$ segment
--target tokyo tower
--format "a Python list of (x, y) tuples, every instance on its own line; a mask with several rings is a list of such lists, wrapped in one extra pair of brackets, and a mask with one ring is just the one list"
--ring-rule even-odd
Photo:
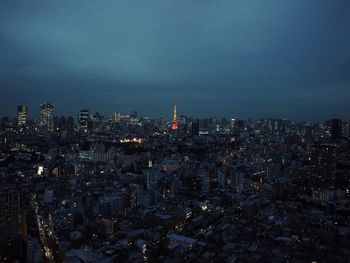
[(176, 104), (174, 105), (173, 114), (173, 119), (172, 130), (177, 130), (178, 128), (177, 118), (176, 111)]

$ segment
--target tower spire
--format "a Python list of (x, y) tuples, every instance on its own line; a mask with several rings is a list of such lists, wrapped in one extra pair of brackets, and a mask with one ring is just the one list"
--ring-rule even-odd
[(173, 123), (172, 128), (173, 130), (177, 130), (178, 128), (177, 117), (176, 108), (176, 104), (174, 104), (173, 113)]

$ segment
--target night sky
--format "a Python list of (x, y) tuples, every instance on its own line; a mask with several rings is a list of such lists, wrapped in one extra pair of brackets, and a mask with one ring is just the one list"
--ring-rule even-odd
[(55, 114), (60, 115), (76, 115), (82, 107), (108, 114), (115, 111), (126, 112), (136, 110), (142, 115), (170, 117), (173, 103), (178, 104), (178, 113), (203, 117), (236, 117), (243, 118), (278, 117), (311, 120), (323, 120), (333, 117), (350, 118), (350, 0), (162, 0), (157, 1), (149, 0), (69, 0), (59, 1), (37, 0), (0, 0), (0, 115), (15, 116), (17, 104), (28, 104), (30, 117), (39, 116), (39, 104), (47, 101), (55, 105)]

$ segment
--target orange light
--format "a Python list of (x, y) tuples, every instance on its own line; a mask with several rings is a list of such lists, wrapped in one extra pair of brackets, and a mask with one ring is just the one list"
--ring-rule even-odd
[(177, 130), (178, 128), (177, 118), (176, 113), (176, 104), (174, 105), (173, 116), (173, 123), (172, 128), (173, 130)]

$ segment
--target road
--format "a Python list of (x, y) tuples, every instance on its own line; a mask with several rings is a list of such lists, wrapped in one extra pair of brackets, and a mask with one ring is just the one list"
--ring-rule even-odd
[(44, 250), (44, 254), (46, 261), (46, 262), (53, 263), (54, 263), (53, 254), (52, 248), (49, 247), (48, 239), (47, 238), (47, 234), (46, 230), (44, 226), (44, 221), (41, 216), (38, 203), (36, 199), (36, 195), (35, 194), (32, 200), (32, 203), (34, 207), (35, 211), (38, 228), (40, 239), (42, 245)]

